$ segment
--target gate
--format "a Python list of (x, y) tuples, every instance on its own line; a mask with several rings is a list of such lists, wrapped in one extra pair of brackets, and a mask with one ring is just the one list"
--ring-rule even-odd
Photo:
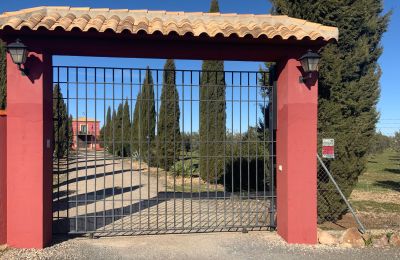
[(275, 227), (274, 106), (274, 87), (269, 84), (269, 72), (175, 70), (54, 66), (53, 70), (54, 88), (54, 122), (53, 229), (55, 233), (85, 234), (94, 233), (98, 235), (115, 234), (138, 234), (180, 232), (197, 232), (266, 229)]

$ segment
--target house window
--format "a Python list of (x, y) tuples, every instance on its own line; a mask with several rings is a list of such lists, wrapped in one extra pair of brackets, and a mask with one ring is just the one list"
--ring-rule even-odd
[(87, 125), (81, 125), (80, 132), (83, 134), (87, 134)]

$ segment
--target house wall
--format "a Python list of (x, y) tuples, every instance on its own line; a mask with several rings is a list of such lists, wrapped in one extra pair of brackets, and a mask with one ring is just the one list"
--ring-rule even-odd
[(73, 121), (72, 126), (73, 130), (73, 134), (75, 135), (80, 131), (81, 127), (81, 125), (87, 125), (88, 134), (98, 137), (100, 136), (100, 123), (99, 121), (93, 122), (95, 121), (87, 121), (89, 122), (83, 121)]
[[(77, 141), (78, 135), (81, 130), (81, 125), (85, 125), (87, 126), (88, 140), (92, 140), (92, 142), (93, 142), (99, 139), (100, 135), (100, 121), (94, 121), (78, 120), (74, 120), (72, 123), (73, 137), (73, 143), (72, 148), (75, 149), (79, 146), (77, 146)], [(87, 147), (90, 149), (100, 149), (100, 144), (95, 143), (97, 144), (92, 144)]]

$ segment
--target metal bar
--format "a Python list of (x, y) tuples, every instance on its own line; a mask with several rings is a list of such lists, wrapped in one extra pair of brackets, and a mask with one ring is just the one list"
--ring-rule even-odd
[(239, 173), (240, 178), (240, 185), (239, 189), (240, 189), (239, 195), (240, 199), (240, 226), (243, 227), (243, 215), (242, 206), (243, 202), (242, 193), (242, 137), (243, 139), (242, 130), (242, 72), (239, 72), (240, 78), (240, 103), (239, 108), (240, 106), (239, 119), (239, 131), (240, 137), (239, 154), (239, 158), (240, 162), (239, 164), (240, 170), (239, 168), (240, 174)]
[[(182, 149), (179, 156), (181, 156), (182, 156), (182, 203), (182, 228), (186, 227), (185, 226), (185, 220), (184, 205), (185, 199), (184, 201), (185, 185), (185, 179), (184, 181), (185, 173), (185, 166), (184, 168), (185, 162), (185, 156), (181, 154), (184, 153), (183, 139), (181, 135), (181, 147)], [(185, 121), (183, 120), (185, 119), (184, 110), (185, 105), (184, 100), (185, 100), (184, 87), (182, 87), (182, 109), (181, 107), (182, 113), (182, 133), (185, 133), (184, 124)], [(184, 72), (183, 71), (181, 76), (182, 86), (185, 84)], [(175, 92), (176, 88), (174, 85), (174, 90)], [(174, 102), (174, 107), (176, 103), (177, 102)], [(174, 94), (174, 98), (175, 100), (175, 96)], [(179, 105), (179, 101), (178, 99), (178, 103)], [(179, 123), (178, 126), (179, 128)]]
[[(76, 180), (78, 180), (78, 171), (79, 165), (78, 166), (79, 160), (79, 147), (78, 126), (79, 128), (78, 120), (79, 116), (78, 111), (79, 104), (78, 106), (78, 99), (76, 102), (76, 120), (77, 118), (76, 127), (77, 131), (76, 132), (77, 147), (76, 156)], [(78, 224), (78, 199), (77, 199), (75, 207), (76, 207), (76, 215), (75, 220), (76, 218), (76, 223), (75, 230), (79, 231)], [(77, 82), (78, 82), (78, 68), (76, 68), (75, 74), (76, 80), (76, 96), (79, 97), (79, 91), (78, 93), (79, 86)], [(78, 191), (79, 193), (78, 185), (78, 181), (76, 183), (76, 193), (75, 197), (78, 198)]]
[[(150, 140), (151, 136), (150, 131), (150, 96), (149, 99), (147, 101), (147, 108), (148, 106), (147, 115), (147, 124), (148, 122), (147, 131), (147, 148), (148, 156), (147, 154), (148, 160), (147, 164), (148, 174), (148, 184), (147, 182), (148, 190), (148, 194), (147, 192), (148, 197), (147, 201), (148, 207), (147, 205), (148, 215), (148, 228), (150, 228), (150, 183), (150, 164), (151, 166), (150, 149), (151, 149), (150, 142), (153, 140)], [(150, 77), (152, 75), (152, 71), (150, 70), (148, 70), (149, 76), (147, 77)], [(147, 78), (148, 81), (150, 79), (148, 78)], [(150, 87), (150, 85), (146, 86), (149, 87)]]
[[(264, 93), (263, 98), (263, 102), (262, 109), (264, 110), (263, 117), (264, 126), (263, 133), (263, 176), (265, 180), (266, 178), (267, 171), (266, 168), (266, 151), (267, 147), (266, 146), (266, 125), (267, 127), (266, 117), (265, 112), (266, 114), (266, 96)], [(264, 179), (263, 184), (263, 202), (265, 209), (266, 207), (266, 182)], [(265, 73), (263, 76), (263, 86), (266, 86), (265, 79)], [(271, 217), (270, 220), (270, 224), (271, 222)], [(268, 206), (271, 207), (271, 205)]]
[[(165, 181), (165, 194), (168, 194), (168, 186), (167, 167), (167, 160), (164, 160)], [(167, 231), (168, 227), (167, 225), (168, 221), (168, 200), (165, 200), (165, 228)], [(163, 145), (162, 145), (164, 153), (164, 157), (167, 157), (167, 153), (166, 150), (167, 146), (166, 141), (166, 135), (164, 135)], [(168, 103), (164, 102), (164, 118), (166, 118), (167, 114), (167, 104)], [(175, 167), (175, 163), (173, 167), (174, 174), (174, 176), (176, 171)], [(164, 132), (165, 132), (167, 128), (166, 124), (164, 124)]]
[[(258, 191), (258, 143), (260, 142), (256, 142), (256, 152), (255, 156), (256, 172), (256, 182), (255, 186), (256, 192), (256, 214), (256, 225), (258, 225), (259, 221), (259, 214)], [(256, 113), (256, 119), (258, 119), (258, 89), (256, 89)], [(258, 73), (257, 71), (255, 74), (255, 79), (257, 82), (259, 78)], [(257, 127), (257, 120), (256, 122), (256, 129)]]
[[(190, 219), (190, 227), (192, 230), (193, 226), (193, 119), (192, 121), (193, 115), (193, 88), (193, 73), (191, 70), (190, 75), (190, 120), (190, 170)], [(184, 130), (182, 134), (185, 134)]]
[(318, 154), (317, 153), (317, 157), (320, 164), (332, 182), (347, 206), (357, 223), (359, 227), (359, 231), (363, 234), (367, 231), (366, 230), (364, 226), (359, 219), (355, 213), (350, 203), (345, 196), (341, 190), (339, 186), (322, 160)]
[(131, 130), (130, 137), (130, 165), (131, 163), (130, 172), (130, 223), (131, 231), (133, 227), (132, 222), (133, 212), (132, 208), (133, 194), (133, 148), (133, 129), (134, 115), (132, 99), (133, 99), (133, 78), (132, 71), (130, 68), (129, 72), (130, 78), (130, 111), (132, 115), (133, 116), (129, 116), (131, 119), (131, 127), (130, 132)]
[[(85, 77), (85, 120), (86, 126), (85, 145), (85, 156), (87, 159), (88, 155), (87, 145), (88, 141), (88, 137), (87, 135), (89, 131), (88, 126), (88, 120), (87, 116), (88, 106), (87, 102), (88, 102), (87, 98), (88, 94), (87, 75), (87, 69), (86, 67), (84, 71)], [(88, 167), (87, 166), (87, 160), (85, 160), (85, 205), (85, 231), (88, 231), (87, 224), (88, 220), (87, 217), (88, 213), (87, 208), (87, 202), (88, 198), (87, 197), (88, 192), (87, 175), (88, 177), (87, 171)]]
[[(77, 68), (81, 68), (96, 69), (94, 68), (101, 69), (113, 69), (116, 67), (98, 66), (54, 66), (52, 67), (65, 68), (73, 68), (73, 69)], [(176, 69), (173, 71), (178, 72), (190, 72), (190, 71), (199, 73), (203, 72), (202, 70), (198, 69)], [(249, 73), (247, 72), (253, 73), (256, 71), (252, 70), (254, 71), (248, 70), (239, 70), (241, 71), (235, 70), (224, 70), (224, 72), (229, 73)], [(142, 70), (146, 70), (146, 68), (140, 67), (123, 67), (121, 66), (117, 68), (120, 69), (128, 69), (137, 71)], [(221, 70), (206, 70), (209, 72), (221, 72)], [(171, 71), (169, 70), (163, 69), (163, 71)]]
[[(88, 128), (89, 114), (94, 112), (95, 123), (98, 119), (98, 105), (102, 103), (104, 107), (103, 116), (106, 121), (107, 104), (112, 102), (112, 113), (116, 112), (115, 106), (127, 102), (132, 114), (128, 115), (132, 123), (130, 136), (126, 138), (125, 120), (121, 129), (114, 120), (109, 127), (113, 133), (104, 135), (102, 142), (105, 149), (102, 155), (103, 167), (98, 164), (99, 153), (96, 149), (98, 142), (97, 131), (99, 126), (94, 126), (94, 137), (76, 135), (76, 196), (68, 199), (67, 217), (75, 203), (75, 228), (71, 228), (70, 233), (85, 233), (119, 231), (179, 230), (239, 228), (244, 229), (261, 225), (258, 218), (260, 207), (267, 207), (266, 200), (270, 201), (270, 209), (274, 210), (274, 187), (273, 162), (275, 158), (274, 149), (274, 132), (269, 133), (270, 140), (265, 140), (269, 132), (264, 131), (264, 173), (266, 177), (267, 160), (270, 160), (270, 190), (267, 195), (267, 188), (263, 180), (264, 192), (260, 193), (259, 172), (260, 140), (252, 138), (252, 102), (266, 104), (267, 97), (274, 104), (272, 88), (260, 103), (258, 95), (258, 72), (228, 71), (175, 70), (173, 75), (180, 77), (179, 84), (175, 83), (179, 98), (178, 103), (175, 97), (167, 98), (167, 102), (180, 105), (180, 127), (181, 139), (174, 133), (172, 145), (168, 140), (156, 139), (156, 145), (175, 149), (173, 155), (174, 162), (181, 162), (183, 169), (177, 170), (175, 163), (169, 173), (166, 165), (153, 168), (150, 163), (153, 159), (151, 151), (153, 147), (153, 133), (150, 133), (150, 120), (146, 121), (141, 112), (146, 103), (148, 108), (154, 104), (149, 99), (139, 96), (139, 131), (133, 134), (133, 88), (137, 86), (141, 93), (143, 84), (149, 85), (141, 79), (141, 70), (138, 70), (139, 84), (133, 81), (134, 69), (94, 67), (94, 81), (91, 75), (91, 67), (66, 67), (68, 75), (71, 69), (76, 72), (75, 81), (68, 78), (65, 82), (58, 75), (57, 84), (67, 84), (67, 97), (59, 100), (76, 103), (76, 116), (78, 120), (80, 109), (86, 112), (85, 122)], [(147, 183), (135, 193), (133, 182), (137, 165), (133, 165), (134, 157), (130, 158), (130, 181), (125, 180), (126, 161), (125, 156), (133, 152), (126, 150), (128, 141), (131, 146), (138, 144), (139, 152), (138, 186), (142, 187), (142, 159), (148, 160), (147, 171)], [(221, 101), (225, 103), (226, 114), (230, 108), (230, 124), (225, 124), (226, 134), (216, 139), (207, 133), (220, 124), (217, 114), (211, 111), (211, 105), (221, 106)], [(196, 111), (194, 102), (198, 102), (207, 117), (204, 122), (205, 135), (199, 140), (195, 139), (196, 125), (193, 118)], [(194, 191), (194, 177), (195, 159), (204, 160), (204, 179), (198, 178), (198, 191)], [(220, 84), (221, 75), (226, 84), (227, 75), (231, 75), (231, 84), (225, 87), (225, 98), (220, 98), (210, 92)], [(159, 88), (162, 84), (158, 74), (166, 70), (149, 70), (156, 73), (154, 106), (159, 116)], [(102, 203), (104, 212), (98, 212), (98, 203), (97, 182), (99, 177), (103, 178)], [(165, 197), (159, 192), (160, 178), (165, 178)], [(76, 95), (71, 97), (69, 93), (69, 85), (71, 81), (76, 84)], [(145, 121), (148, 126), (147, 133), (149, 137), (143, 140), (142, 125)], [(61, 159), (56, 162), (58, 170), (57, 181), (60, 184), (61, 170)], [(201, 145), (205, 154), (195, 155), (195, 145)], [(112, 160), (112, 172), (106, 174), (107, 164)], [(98, 97), (98, 85), (103, 85), (103, 95)], [(199, 97), (195, 96), (192, 89), (199, 86)], [(190, 143), (190, 153), (186, 152), (185, 139)], [(207, 79), (207, 83), (201, 91), (201, 79)], [(91, 179), (94, 179), (94, 193), (89, 187)], [(60, 219), (61, 211), (54, 213), (54, 219)], [(186, 97), (186, 87), (190, 87), (190, 99)], [(190, 136), (184, 132), (190, 122)], [(112, 175), (112, 183), (106, 182), (107, 175)], [(266, 156), (266, 144), (270, 145), (270, 153)], [(117, 189), (116, 185), (121, 177), (122, 187)], [(98, 177), (99, 165), (105, 171)], [(142, 192), (148, 192), (148, 198), (142, 198)], [(61, 73), (61, 67), (55, 66), (57, 74)], [(125, 89), (128, 85), (131, 93), (126, 95)], [(229, 168), (231, 172), (231, 180), (227, 180)], [(164, 148), (164, 157), (171, 156)], [(115, 154), (120, 147), (122, 156)], [(164, 117), (170, 115), (166, 107)], [(94, 96), (89, 88), (94, 85)], [(107, 86), (113, 88), (110, 96)], [(173, 187), (167, 186), (173, 178)], [(156, 187), (157, 196), (152, 196), (153, 192)], [(258, 121), (258, 109), (254, 115)], [(156, 115), (156, 127), (159, 123), (159, 119)], [(255, 171), (252, 162), (255, 155)], [(184, 112), (190, 110), (189, 118)], [(129, 80), (124, 78), (129, 71)], [(194, 78), (198, 72), (198, 83)], [(129, 197), (123, 193), (131, 191)], [(78, 90), (85, 85), (85, 91)], [(79, 194), (79, 188), (86, 190)], [(123, 118), (127, 116), (123, 108)], [(270, 123), (270, 131), (275, 127)], [(223, 183), (223, 193), (219, 191)], [(182, 172), (179, 180), (176, 175)], [(227, 186), (231, 185), (230, 195)], [(143, 145), (147, 145), (147, 154), (145, 150)], [(85, 150), (80, 148), (86, 143)], [(97, 77), (103, 74), (103, 80)], [(186, 178), (187, 169), (190, 177)], [(242, 173), (247, 170), (247, 177)], [(227, 94), (231, 89), (231, 97)], [(122, 138), (116, 139), (120, 133)], [(190, 188), (186, 186), (190, 180)], [(95, 148), (93, 152), (88, 148)], [(106, 192), (110, 188), (112, 193)], [(220, 154), (215, 152), (220, 149)], [(247, 150), (247, 156), (243, 153)], [(188, 205), (190, 199), (190, 210)], [(147, 215), (146, 219), (141, 218)]]
[[(217, 158), (213, 160), (214, 168), (214, 180), (215, 184), (214, 185), (215, 193), (215, 197), (219, 196), (218, 195), (218, 186), (217, 186), (219, 171), (218, 163), (216, 162), (220, 159), (218, 156)], [(218, 213), (217, 215), (218, 209), (218, 199), (215, 204), (215, 225), (218, 225)], [(215, 75), (215, 86), (213, 87), (218, 88), (219, 86), (218, 77), (220, 72), (216, 72)], [(214, 110), (214, 127), (215, 125), (216, 127), (218, 119), (217, 121), (218, 116), (217, 113), (216, 114)], [(218, 140), (213, 140), (213, 144), (214, 148), (213, 151), (213, 155), (217, 154), (215, 152), (216, 141), (220, 141)], [(220, 105), (217, 103), (222, 101), (220, 101), (214, 101), (214, 102), (216, 106)], [(220, 154), (216, 155), (219, 156)], [(216, 98), (214, 97), (213, 97), (214, 99)]]
[[(112, 230), (114, 230), (115, 216), (114, 217), (115, 211), (115, 164), (115, 120), (112, 120), (112, 137), (113, 135), (112, 154), (113, 161), (112, 164), (112, 195), (113, 193), (112, 200), (112, 214), (111, 212), (112, 218)], [(114, 103), (115, 97), (115, 84), (114, 86), (115, 80), (115, 72), (113, 68), (112, 71), (112, 95), (113, 103), (112, 101), (113, 107), (113, 116), (115, 112), (115, 101)]]
[[(57, 135), (58, 149), (60, 146), (60, 111), (59, 106), (61, 101), (60, 98), (60, 93), (59, 94), (57, 97), (57, 121)], [(57, 156), (57, 200), (57, 204), (61, 203), (60, 202), (60, 157), (58, 153)], [(58, 209), (57, 214), (57, 218), (59, 221), (60, 217), (60, 212)], [(58, 83), (57, 88), (58, 86), (59, 90), (61, 93), (61, 87)], [(58, 68), (57, 75), (59, 81), (59, 70)]]
[(233, 146), (235, 142), (234, 139), (234, 112), (234, 92), (235, 88), (233, 87), (234, 83), (234, 74), (232, 71), (231, 76), (232, 93), (231, 106), (231, 135), (232, 133), (231, 139), (232, 137), (231, 144), (231, 191), (232, 219), (234, 224), (235, 222), (235, 204), (234, 206), (235, 200), (235, 196), (234, 198), (235, 193), (234, 178), (235, 174), (234, 169), (234, 148)]
[[(124, 159), (125, 155), (124, 138), (124, 116), (125, 112), (124, 105), (124, 101), (122, 101), (121, 106), (122, 104), (122, 120), (121, 125), (122, 123), (121, 130), (121, 149), (120, 153), (121, 161), (121, 175), (122, 191), (121, 195), (122, 199), (122, 209), (123, 212), (124, 203)], [(124, 77), (124, 71), (122, 68), (121, 72), (122, 76), (121, 74), (122, 80), (121, 78), (122, 84), (122, 91), (121, 89), (122, 100), (124, 100), (125, 96), (124, 95), (124, 82), (125, 84)], [(124, 228), (124, 221), (121, 221), (121, 224), (123, 230)], [(122, 216), (123, 215), (125, 214), (122, 212)]]
[[(225, 130), (225, 132), (223, 138), (224, 143), (223, 146), (223, 155), (224, 153), (223, 160), (223, 179), (224, 193), (223, 198), (224, 196), (223, 202), (224, 200), (224, 226), (226, 226), (227, 225), (226, 220), (226, 159), (226, 135), (227, 137), (226, 129)], [(227, 87), (226, 84), (226, 77), (225, 72), (223, 72), (223, 76), (225, 85), (225, 89)], [(226, 102), (225, 100), (225, 114), (226, 112)], [(226, 95), (226, 90), (225, 92), (225, 97)], [(225, 124), (225, 129), (226, 127), (226, 125)], [(225, 117), (226, 119), (226, 116)], [(226, 121), (225, 123), (226, 124)]]
[[(94, 132), (95, 143), (94, 145), (95, 157), (95, 161), (94, 176), (95, 174), (94, 183), (94, 201), (95, 199), (94, 208), (94, 230), (98, 229), (97, 228), (97, 216), (96, 218), (97, 212), (97, 141), (98, 143), (97, 136), (97, 100), (95, 100), (94, 106), (95, 108), (95, 113)], [(97, 78), (97, 71), (95, 68), (94, 72), (94, 76), (95, 86), (94, 92), (95, 98), (97, 98), (97, 82), (96, 84)]]
[[(207, 100), (206, 105), (207, 113), (206, 142), (206, 162), (207, 182), (207, 198), (211, 197), (210, 196), (210, 178), (209, 173), (210, 169), (209, 162), (210, 164), (209, 152), (209, 148), (210, 144), (209, 135), (210, 126), (209, 125), (210, 113), (209, 108), (210, 110), (210, 103), (211, 101), (209, 97), (209, 90), (210, 86), (211, 85), (207, 84), (206, 91), (207, 95)], [(207, 226), (210, 227), (210, 202), (211, 201), (207, 200)], [(210, 80), (210, 72), (208, 71), (206, 72), (207, 78), (207, 82), (208, 84)]]
[[(73, 127), (72, 124), (72, 120), (70, 123), (69, 119), (70, 117), (69, 110), (70, 106), (69, 102), (69, 84), (68, 82), (67, 84), (67, 105), (68, 123), (67, 140), (68, 144), (67, 151), (67, 167), (66, 171), (67, 179), (66, 177), (67, 185), (67, 190), (66, 194), (67, 200), (66, 198), (67, 204), (67, 220), (71, 219), (70, 218), (69, 213), (70, 213), (69, 190), (69, 181), (70, 177), (69, 164), (70, 166), (69, 159), (70, 155), (69, 154), (72, 143), (70, 143), (70, 136), (71, 134), (73, 139), (73, 133), (71, 133), (69, 132), (70, 128), (69, 126), (71, 123), (71, 128)], [(67, 80), (69, 83), (69, 71), (67, 70), (66, 72)], [(60, 70), (61, 69), (57, 68), (58, 72), (58, 82), (60, 79), (59, 72)], [(67, 232), (70, 230), (70, 226), (69, 224)]]
[[(251, 183), (250, 182), (250, 161), (251, 163), (250, 156), (250, 144), (248, 141), (248, 153), (247, 172), (247, 188), (248, 198), (247, 205), (249, 208), (247, 209), (248, 213), (248, 221), (247, 226), (250, 226), (250, 220), (251, 216), (250, 213), (251, 209), (250, 192)], [(247, 106), (248, 104), (247, 111), (247, 129), (249, 138), (251, 138), (250, 135), (251, 135), (250, 130), (250, 88), (248, 87), (250, 84), (250, 73), (247, 73), (247, 91), (248, 89), (247, 98)]]
[[(106, 193), (105, 195), (106, 187), (106, 156), (105, 151), (109, 149), (110, 140), (107, 139), (109, 134), (111, 133), (107, 132), (108, 133), (104, 135), (104, 157), (103, 164), (104, 162), (103, 182), (103, 228), (105, 231), (106, 225), (105, 226), (106, 220), (106, 210), (105, 212), (106, 206)], [(105, 82), (106, 80), (106, 70), (104, 69), (102, 69), (103, 73), (103, 81)], [(104, 93), (104, 98), (106, 97), (106, 83), (104, 83), (103, 87)], [(104, 99), (104, 118), (106, 118), (106, 114), (105, 110), (106, 104), (106, 100)], [(108, 106), (110, 109), (110, 117), (111, 117), (113, 112), (111, 110), (110, 106)], [(108, 126), (108, 131), (109, 131), (111, 126)], [(108, 112), (108, 107), (107, 110)]]
[[(140, 99), (138, 98), (136, 102), (139, 102), (139, 114), (138, 133), (138, 139), (139, 159), (139, 187), (143, 186), (142, 185), (142, 153), (141, 126), (141, 120), (142, 122), (141, 113), (142, 100), (142, 90), (140, 87), (138, 96)], [(139, 229), (143, 228), (142, 227), (142, 217), (141, 213), (142, 199), (141, 189), (139, 189)], [(139, 82), (142, 83), (142, 70), (139, 70)]]
[[(199, 226), (201, 229), (202, 225), (202, 212), (201, 192), (201, 172), (199, 172), (198, 189), (198, 200), (199, 208)], [(198, 81), (199, 89), (198, 93), (199, 99), (199, 108), (200, 110), (202, 105), (201, 96), (201, 88), (202, 88), (201, 84), (201, 80), (202, 74), (199, 72), (197, 72), (198, 76)], [(199, 131), (199, 147), (201, 146), (201, 142), (202, 142), (200, 134), (200, 128)], [(200, 161), (201, 157), (200, 159), (199, 157), (199, 163)]]
[[(211, 101), (226, 101), (224, 100), (216, 99), (210, 100), (204, 99), (200, 101), (202, 101), (206, 102)], [(95, 99), (95, 98), (87, 97), (88, 101), (94, 101)], [(251, 100), (246, 100), (247, 103), (247, 101), (251, 102), (255, 102), (257, 100), (253, 99), (249, 99)], [(74, 98), (72, 97), (69, 99), (74, 100), (79, 100), (82, 98)], [(121, 101), (123, 100), (119, 98), (115, 98), (114, 100), (117, 101)], [(236, 102), (240, 102), (240, 100), (239, 99), (235, 99), (232, 101)], [(104, 100), (112, 101), (113, 99), (109, 98), (107, 98)], [(103, 98), (96, 98), (97, 101), (98, 100), (103, 100)], [(118, 83), (113, 84), (116, 86), (117, 86), (121, 85)], [(182, 85), (178, 84), (177, 83), (176, 87), (180, 87)], [(103, 84), (105, 83), (99, 82), (96, 84)], [(195, 99), (192, 100), (195, 101), (199, 101), (201, 100)], [(135, 87), (135, 85), (138, 86), (137, 84), (133, 84)], [(81, 84), (85, 84), (83, 83), (78, 83)], [(236, 87), (240, 87), (238, 86), (233, 86)], [(67, 83), (63, 83), (61, 84), (65, 84)], [(65, 99), (67, 98), (63, 98), (63, 100)], [(106, 84), (108, 84), (107, 82)]]
[[(173, 179), (174, 177), (173, 184), (173, 207), (174, 211), (173, 218), (173, 225), (175, 229), (176, 227), (176, 189), (176, 177), (177, 173), (175, 163), (174, 166), (174, 170)], [(174, 140), (173, 149), (174, 153), (173, 158), (174, 163), (176, 160), (176, 144), (175, 139), (176, 141), (176, 135), (174, 130)], [(173, 100), (174, 106), (174, 118), (173, 116), (174, 120), (176, 117), (175, 96)], [(167, 145), (169, 144), (164, 144)]]
[[(159, 74), (159, 70), (156, 70), (156, 106), (157, 114), (159, 114)], [(156, 170), (157, 178), (156, 183), (157, 193), (158, 195), (159, 189), (159, 161), (157, 157), (157, 168)], [(157, 194), (157, 203), (156, 207), (157, 213), (156, 224), (157, 230), (159, 227), (159, 197)], [(156, 116), (156, 124), (158, 130), (159, 121), (159, 118), (160, 117)], [(159, 138), (156, 138), (157, 144), (157, 148), (160, 147), (160, 142)], [(158, 156), (158, 150), (157, 152), (157, 156)], [(157, 131), (157, 135), (159, 134)]]

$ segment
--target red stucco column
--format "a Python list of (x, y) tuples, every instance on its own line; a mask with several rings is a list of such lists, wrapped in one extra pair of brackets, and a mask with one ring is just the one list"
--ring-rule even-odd
[(43, 248), (51, 241), (52, 211), (52, 102), (52, 61), (50, 55), (30, 52), (26, 65), (29, 70), (29, 76), (22, 76), (8, 54), (7, 61), (7, 171), (7, 244), (12, 247), (25, 248)]
[(0, 111), (0, 244), (7, 244), (7, 174), (6, 176), (7, 170), (7, 149), (6, 125), (7, 121), (6, 116), (6, 112), (1, 110)]
[(276, 135), (277, 189), (277, 231), (288, 243), (315, 244), (317, 240), (317, 183), (316, 176), (317, 166), (316, 162), (317, 140), (317, 79), (308, 80), (308, 84), (299, 83), (299, 76), (301, 76), (301, 64), (295, 59), (288, 59), (278, 63), (277, 102), (277, 131)]

